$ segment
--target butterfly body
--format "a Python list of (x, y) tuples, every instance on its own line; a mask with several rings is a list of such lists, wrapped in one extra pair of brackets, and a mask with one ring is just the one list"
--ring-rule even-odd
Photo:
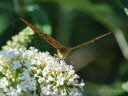
[(42, 32), (41, 31), (40, 29), (35, 26), (31, 24), (25, 20), (21, 18), (20, 18), (22, 21), (32, 29), (33, 29), (34, 33), (35, 32), (47, 42), (53, 47), (56, 49), (57, 49), (57, 54), (58, 52), (57, 56), (61, 59), (65, 59), (68, 55), (70, 52), (71, 51), (77, 48), (79, 48), (83, 46), (87, 45), (94, 42), (95, 41), (111, 33), (111, 32), (104, 34), (93, 39), (85, 42), (76, 46), (75, 46), (71, 48), (66, 47), (61, 44), (53, 38), (50, 36)]

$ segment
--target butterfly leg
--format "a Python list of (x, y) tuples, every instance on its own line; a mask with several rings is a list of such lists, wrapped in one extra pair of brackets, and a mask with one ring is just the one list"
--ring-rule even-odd
[(59, 58), (57, 54), (54, 54), (54, 58)]
[(57, 54), (54, 54), (54, 58), (57, 59), (55, 58), (59, 59), (57, 61), (59, 64), (61, 60), (64, 61), (64, 60), (60, 58)]

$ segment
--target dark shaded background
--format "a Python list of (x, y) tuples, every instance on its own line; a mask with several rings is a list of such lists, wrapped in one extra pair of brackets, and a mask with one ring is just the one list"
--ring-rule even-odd
[[(74, 51), (70, 54), (71, 58), (66, 61), (70, 61), (69, 63), (73, 64), (77, 72), (85, 82), (84, 94), (88, 96), (127, 96), (128, 88), (127, 80), (128, 80), (128, 49), (127, 38), (128, 40), (128, 18), (124, 10), (124, 7), (128, 7), (128, 1), (126, 0), (69, 0), (0, 0), (0, 41), (1, 47), (6, 44), (7, 41), (11, 39), (11, 37), (18, 33), (25, 28), (25, 24), (18, 18), (22, 17), (33, 24), (38, 26), (41, 30), (50, 35), (60, 42), (63, 45), (71, 47), (84, 42), (111, 31), (111, 34), (99, 40), (92, 44), (85, 46)], [(57, 51), (52, 48), (44, 47), (40, 45), (50, 46), (46, 42), (37, 35), (35, 35), (32, 44), (29, 44), (29, 46), (34, 46), (42, 51), (50, 51), (52, 55)], [(122, 88), (122, 85), (125, 81), (125, 87)]]

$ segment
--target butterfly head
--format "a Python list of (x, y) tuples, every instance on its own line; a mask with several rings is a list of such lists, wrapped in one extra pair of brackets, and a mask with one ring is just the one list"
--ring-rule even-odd
[(57, 49), (58, 57), (62, 59), (65, 59), (69, 53), (71, 51), (67, 48), (60, 48), (62, 49)]

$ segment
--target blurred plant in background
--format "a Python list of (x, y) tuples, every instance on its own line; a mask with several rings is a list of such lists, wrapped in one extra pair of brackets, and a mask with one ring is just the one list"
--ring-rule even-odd
[[(109, 31), (113, 32), (113, 37), (112, 35), (98, 41), (86, 47), (81, 48), (71, 54), (72, 58), (73, 65), (77, 71), (83, 78), (86, 83), (85, 94), (92, 96), (128, 96), (128, 83), (127, 85), (128, 77), (128, 48), (127, 43), (128, 37), (127, 22), (128, 18), (124, 11), (124, 8), (127, 7), (128, 2), (125, 0), (112, 0), (114, 1), (108, 0), (68, 0), (1, 0), (0, 3), (0, 41), (1, 47), (6, 44), (6, 41), (11, 39), (14, 35), (21, 31), (24, 27), (24, 24), (20, 21), (19, 17), (23, 17), (27, 20), (36, 25), (44, 32), (50, 35), (55, 38), (61, 43), (68, 46), (73, 46), (83, 42), (92, 38), (95, 36), (96, 37)], [(50, 51), (51, 53), (55, 53), (54, 48), (50, 49), (48, 44), (36, 34), (31, 38), (32, 42), (26, 40), (27, 35), (19, 42), (26, 41), (25, 46), (29, 42), (27, 47), (32, 46), (42, 51)], [(43, 44), (45, 46), (39, 46)]]

